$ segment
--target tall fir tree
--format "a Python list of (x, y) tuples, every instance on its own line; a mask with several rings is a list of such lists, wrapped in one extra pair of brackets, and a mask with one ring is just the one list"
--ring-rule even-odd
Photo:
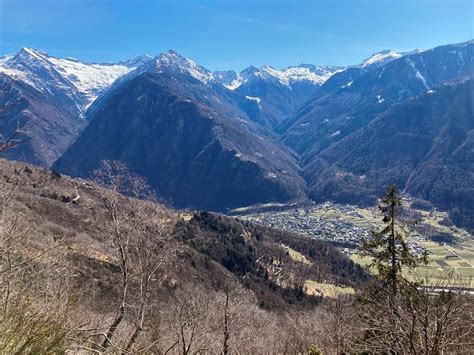
[(384, 287), (390, 287), (391, 291), (394, 295), (399, 291), (399, 287), (402, 282), (410, 282), (403, 277), (403, 267), (414, 268), (422, 264), (427, 264), (427, 253), (420, 256), (415, 255), (410, 249), (406, 243), (415, 222), (405, 222), (400, 219), (400, 214), (402, 207), (402, 200), (398, 193), (395, 185), (391, 184), (384, 195), (380, 197), (379, 203), (378, 207), (382, 215), (382, 221), (384, 225), (381, 229), (372, 233), (372, 238), (363, 241), (361, 249), (363, 254), (372, 257), (372, 261), (369, 267), (377, 270), (377, 277), (381, 282)]

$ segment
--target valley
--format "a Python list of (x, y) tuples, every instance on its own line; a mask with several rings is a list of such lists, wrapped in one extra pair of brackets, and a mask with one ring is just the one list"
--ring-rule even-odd
[(239, 1), (213, 0), (152, 1), (0, 0), (0, 354), (241, 355), (416, 354), (474, 354), (474, 49), (472, 7), (468, 0), (410, 1)]
[[(322, 204), (315, 203), (305, 206), (280, 207), (270, 206), (258, 206), (233, 210), (230, 214), (240, 219), (255, 222), (269, 227), (296, 233), (315, 239), (325, 241), (337, 247), (352, 260), (360, 265), (365, 266), (371, 262), (370, 258), (359, 255), (358, 249), (363, 238), (368, 238), (373, 230), (381, 229), (381, 219), (377, 208), (363, 208), (353, 205), (344, 205), (327, 202)], [(412, 206), (413, 199), (405, 198), (404, 203), (409, 207), (405, 214), (416, 219), (418, 222), (408, 241), (409, 248), (416, 255), (420, 255), (427, 249), (430, 261), (428, 265), (418, 267), (410, 277), (425, 280), (426, 284), (435, 284), (447, 274), (453, 274), (453, 284), (470, 287), (474, 287), (474, 237), (466, 230), (453, 225), (448, 226), (443, 223), (447, 216), (447, 212), (419, 210)]]
[[(406, 52), (382, 51), (357, 64), (346, 67), (327, 65), (300, 64), (278, 69), (268, 65), (247, 67), (238, 73), (232, 70), (213, 71), (171, 49), (154, 57), (142, 55), (130, 60), (104, 64), (82, 62), (69, 58), (57, 58), (37, 49), (25, 48), (0, 60), (0, 133), (7, 137), (17, 131), (21, 144), (0, 156), (50, 168), (70, 176), (89, 178), (103, 159), (121, 161), (149, 182), (162, 199), (177, 208), (200, 209), (223, 213), (241, 206), (257, 204), (305, 204), (310, 201), (371, 206), (389, 183), (393, 182), (403, 191), (430, 204), (429, 209), (447, 210), (450, 222), (472, 232), (474, 228), (474, 183), (472, 154), (474, 122), (471, 108), (474, 41), (443, 45), (431, 49)], [(361, 226), (334, 225), (333, 230), (347, 235), (349, 239)]]

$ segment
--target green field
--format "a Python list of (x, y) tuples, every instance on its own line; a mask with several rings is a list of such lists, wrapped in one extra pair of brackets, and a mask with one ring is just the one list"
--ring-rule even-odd
[[(429, 254), (429, 264), (425, 266), (420, 266), (413, 273), (406, 270), (406, 274), (410, 279), (423, 280), (425, 284), (434, 285), (441, 284), (447, 281), (450, 285), (474, 287), (474, 253), (462, 245), (458, 247), (444, 245), (433, 242), (418, 242), (428, 250)], [(369, 257), (361, 257), (354, 253), (351, 257), (353, 261), (363, 266), (367, 266), (371, 260)], [(474, 241), (466, 242), (462, 244), (474, 245)]]
[[(429, 235), (451, 235), (455, 242), (449, 245), (427, 240), (420, 236), (414, 236), (411, 241), (423, 247), (429, 252), (429, 264), (418, 268), (413, 272), (406, 271), (408, 277), (415, 279), (424, 279), (425, 283), (436, 285), (437, 283), (444, 282), (446, 278), (450, 278), (450, 283), (458, 285), (466, 285), (474, 286), (474, 237), (464, 229), (453, 226), (448, 226), (444, 222), (447, 218), (446, 212), (434, 210), (430, 211), (419, 210), (409, 207), (409, 211), (418, 219), (418, 226), (423, 227), (420, 231), (429, 230)], [(381, 217), (377, 208), (360, 208), (355, 206), (341, 205), (326, 203), (314, 207), (308, 211), (301, 209), (297, 215), (288, 215), (286, 219), (298, 221), (299, 216), (333, 220), (342, 220), (369, 231), (381, 228)], [(353, 254), (350, 259), (364, 266), (370, 263), (370, 258), (360, 258), (357, 254)], [(294, 260), (300, 258), (293, 251), (289, 251)], [(404, 200), (404, 206), (410, 206), (410, 200)], [(256, 215), (252, 218), (258, 222), (260, 216)]]
[[(451, 280), (448, 282), (458, 285), (468, 285), (474, 288), (474, 241), (473, 236), (463, 229), (452, 226), (446, 226), (441, 223), (446, 216), (446, 212), (434, 211), (431, 212), (416, 210), (422, 217), (419, 223), (431, 226), (438, 232), (452, 235), (457, 242), (451, 246), (430, 241), (416, 241), (416, 243), (427, 249), (429, 253), (429, 263), (428, 265), (417, 268), (415, 272), (410, 274), (407, 272), (411, 278), (424, 279), (426, 283), (435, 284), (444, 281), (447, 277)], [(311, 211), (311, 215), (316, 217), (337, 218), (342, 218), (346, 221), (367, 229), (373, 229), (373, 225), (380, 225), (380, 218), (375, 209), (353, 208), (357, 215), (345, 213), (334, 207), (329, 207), (331, 206)], [(369, 264), (371, 260), (366, 257), (360, 257), (356, 254), (352, 254), (351, 259), (361, 265), (365, 266)], [(446, 275), (453, 275), (449, 277)]]

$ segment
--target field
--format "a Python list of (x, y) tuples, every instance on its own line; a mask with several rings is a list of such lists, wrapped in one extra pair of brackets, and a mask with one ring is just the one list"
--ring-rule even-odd
[[(474, 287), (474, 253), (473, 251), (474, 241), (465, 241), (455, 246), (438, 243), (430, 241), (417, 241), (417, 243), (427, 249), (429, 253), (429, 264), (425, 266), (421, 266), (416, 269), (414, 273), (407, 270), (407, 276), (411, 279), (423, 280), (425, 284), (432, 285), (436, 285), (445, 282), (448, 277), (450, 285), (459, 286)], [(366, 257), (361, 257), (355, 253), (350, 258), (355, 262), (366, 267), (370, 262), (370, 258)]]
[(349, 287), (342, 287), (336, 286), (332, 284), (323, 283), (319, 283), (311, 280), (306, 280), (305, 283), (306, 293), (311, 295), (315, 295), (329, 297), (335, 297), (341, 295), (348, 294), (352, 294), (355, 292), (353, 288)]
[[(416, 210), (416, 212), (423, 217), (419, 220), (420, 225), (428, 225), (441, 234), (448, 234), (454, 237), (455, 241), (452, 245), (430, 241), (426, 241), (419, 238), (410, 240), (429, 251), (429, 264), (418, 268), (408, 276), (413, 279), (422, 279), (428, 284), (435, 284), (439, 283), (449, 275), (451, 284), (474, 287), (474, 238), (466, 230), (452, 226), (447, 226), (440, 223), (446, 217), (446, 213), (437, 211), (431, 212)], [(311, 211), (311, 215), (317, 218), (323, 217), (330, 218), (340, 218), (355, 225), (372, 230), (380, 224), (380, 219), (376, 213), (376, 209), (366, 209), (354, 207), (350, 212), (345, 212), (336, 206), (326, 206)], [(366, 257), (360, 257), (355, 253), (351, 255), (351, 259), (361, 265), (365, 266), (369, 264), (371, 260)]]
[[(412, 278), (423, 279), (430, 284), (435, 284), (440, 282), (449, 275), (453, 284), (474, 287), (474, 240), (473, 236), (463, 229), (452, 226), (448, 226), (441, 224), (442, 220), (446, 217), (446, 213), (437, 211), (433, 212), (422, 211), (416, 210), (415, 212), (422, 216), (419, 222), (420, 225), (427, 225), (433, 228), (435, 232), (442, 234), (448, 234), (454, 237), (455, 243), (451, 244), (439, 243), (419, 238), (412, 238), (411, 241), (428, 250), (429, 256), (429, 264), (418, 268), (413, 274), (409, 275)], [(337, 218), (341, 218), (346, 221), (367, 229), (375, 229), (380, 223), (380, 218), (378, 217), (375, 209), (354, 208), (348, 213), (343, 211), (336, 206), (324, 206), (326, 207), (311, 211), (311, 215), (316, 217)], [(370, 263), (370, 259), (366, 257), (360, 258), (356, 252), (351, 255), (351, 259), (361, 265), (365, 266)]]
[[(342, 245), (341, 250), (354, 261), (364, 266), (370, 263), (370, 259), (358, 257), (356, 249), (362, 238), (370, 237), (371, 231), (381, 229), (381, 218), (377, 207), (363, 208), (352, 205), (344, 205), (329, 203), (324, 203), (304, 208), (294, 206), (285, 208), (272, 206), (263, 206), (260, 210), (239, 216), (274, 228), (286, 230), (315, 238)], [(446, 212), (434, 210), (428, 211), (412, 208), (410, 199), (405, 199), (402, 204), (407, 207), (405, 211), (409, 217), (418, 220), (417, 228), (408, 241), (416, 251), (420, 253), (427, 249), (429, 256), (429, 264), (418, 268), (413, 272), (406, 271), (408, 278), (424, 279), (426, 284), (438, 284), (449, 275), (451, 284), (474, 286), (474, 236), (465, 230), (445, 223), (447, 216)], [(287, 250), (295, 260), (302, 258), (293, 250)]]

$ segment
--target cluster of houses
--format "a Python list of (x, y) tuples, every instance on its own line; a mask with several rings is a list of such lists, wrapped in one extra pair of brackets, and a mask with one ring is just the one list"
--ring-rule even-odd
[[(356, 208), (350, 205), (345, 205), (335, 204), (327, 202), (319, 205), (314, 205), (308, 208), (294, 208), (286, 210), (272, 211), (263, 211), (251, 214), (238, 216), (241, 218), (252, 221), (273, 228), (287, 231), (330, 242), (340, 248), (345, 254), (350, 255), (354, 253), (360, 245), (362, 239), (370, 238), (372, 231), (378, 229), (378, 225), (368, 221), (358, 212)], [(410, 248), (417, 254), (423, 253), (424, 249), (414, 242), (409, 242)], [(361, 223), (355, 223), (358, 219)]]

